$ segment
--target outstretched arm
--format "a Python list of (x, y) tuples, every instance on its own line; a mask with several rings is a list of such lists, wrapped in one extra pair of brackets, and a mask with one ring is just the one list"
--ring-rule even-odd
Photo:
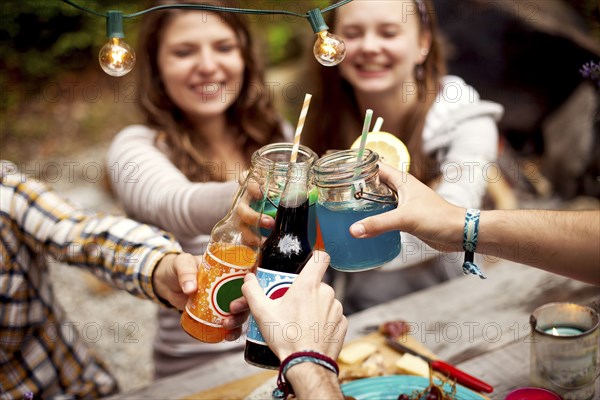
[(512, 210), (496, 210), (494, 211), (483, 211), (480, 218), (479, 241), (477, 251), (515, 261), (600, 286), (600, 210), (588, 211)]
[(24, 178), (16, 171), (1, 178), (0, 192), (2, 200), (0, 216), (2, 221), (3, 259), (12, 260), (10, 253), (27, 249), (35, 257), (49, 256), (59, 261), (84, 268), (117, 287), (124, 289), (137, 296), (155, 300), (162, 299), (179, 308), (185, 304), (186, 294), (196, 290), (196, 274), (198, 262), (190, 254), (181, 254), (181, 249), (171, 236), (155, 228), (125, 218), (98, 214), (82, 210), (72, 206), (56, 193), (34, 180)]
[[(315, 251), (312, 257), (284, 296), (276, 300), (267, 299), (254, 274), (247, 274), (242, 290), (261, 332), (276, 355), (282, 360), (294, 353), (305, 350), (313, 350), (326, 355), (335, 360), (339, 354), (347, 328), (347, 322), (342, 313), (342, 305), (335, 298), (333, 288), (321, 282), (329, 263), (329, 256), (323, 252)], [(325, 398), (330, 399), (343, 398), (337, 378), (333, 373), (321, 366), (310, 363), (303, 363), (289, 368), (286, 378), (292, 385), (298, 398)], [(282, 328), (293, 323), (298, 329), (300, 337), (293, 341), (287, 340)], [(268, 332), (270, 326), (275, 328)]]
[[(477, 252), (500, 257), (532, 266), (600, 286), (600, 248), (597, 244), (600, 240), (600, 210), (586, 211), (509, 210), (481, 211)], [(462, 251), (462, 244), (465, 214), (466, 210), (448, 203), (429, 188), (410, 175), (404, 173), (382, 164), (380, 171), (381, 179), (398, 192), (399, 202), (397, 209), (355, 223), (350, 229), (352, 235), (356, 237), (370, 237), (392, 230), (399, 230), (413, 234), (434, 248), (444, 251)]]
[(107, 155), (108, 165), (112, 187), (129, 216), (137, 220), (158, 226), (174, 234), (179, 238), (183, 236), (191, 237), (210, 234), (212, 228), (227, 212), (238, 185), (235, 180), (224, 182), (192, 182), (170, 161), (168, 157), (155, 146), (155, 135), (153, 131), (141, 125), (127, 127), (114, 138)]

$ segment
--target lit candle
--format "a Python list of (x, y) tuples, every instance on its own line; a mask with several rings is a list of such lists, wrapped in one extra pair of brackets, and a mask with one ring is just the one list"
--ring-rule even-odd
[(550, 334), (554, 336), (573, 336), (582, 334), (583, 332), (582, 330), (577, 328), (571, 327), (557, 326), (559, 327), (553, 327), (545, 330), (544, 332), (548, 334)]
[(557, 394), (562, 398), (582, 400), (587, 399), (598, 398), (598, 393), (594, 393), (595, 389), (597, 352), (600, 341), (599, 316), (593, 309), (572, 303), (550, 303), (539, 307), (533, 311), (530, 317), (532, 328), (532, 337), (530, 351), (530, 382), (532, 386), (547, 389)]

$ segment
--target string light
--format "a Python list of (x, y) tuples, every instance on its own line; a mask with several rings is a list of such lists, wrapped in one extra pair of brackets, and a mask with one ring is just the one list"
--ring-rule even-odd
[(328, 32), (329, 27), (326, 24), (324, 20), (320, 9), (309, 10), (308, 15), (309, 21), (317, 37), (313, 50), (314, 55), (318, 62), (325, 66), (334, 66), (342, 62), (345, 57), (345, 44), (340, 38)]
[(345, 46), (343, 41), (338, 37), (328, 32), (329, 27), (325, 24), (322, 14), (348, 3), (353, 0), (342, 0), (322, 10), (317, 8), (309, 11), (306, 15), (283, 10), (266, 10), (233, 8), (223, 7), (206, 4), (178, 4), (158, 6), (132, 14), (124, 15), (119, 11), (113, 10), (103, 14), (85, 8), (69, 0), (61, 1), (81, 10), (98, 16), (105, 17), (107, 21), (107, 33), (109, 40), (101, 49), (99, 55), (100, 65), (107, 74), (114, 76), (123, 76), (132, 70), (135, 64), (135, 53), (129, 45), (122, 40), (125, 36), (123, 32), (123, 19), (137, 17), (149, 12), (164, 9), (186, 9), (219, 12), (229, 12), (249, 14), (276, 14), (289, 15), (308, 19), (317, 38), (313, 50), (314, 55), (318, 62), (325, 66), (333, 66), (338, 64), (345, 58)]
[(136, 57), (133, 49), (123, 40), (124, 36), (123, 29), (123, 14), (119, 11), (108, 11), (107, 16), (107, 35), (109, 40), (101, 49), (99, 53), (99, 62), (102, 69), (109, 75), (118, 77), (126, 74), (132, 70), (135, 64)]

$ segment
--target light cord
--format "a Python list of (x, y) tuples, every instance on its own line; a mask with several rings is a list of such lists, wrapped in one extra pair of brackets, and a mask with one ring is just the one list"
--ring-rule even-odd
[(82, 11), (90, 13), (97, 16), (106, 18), (107, 16), (107, 14), (105, 13), (101, 13), (88, 9), (73, 2), (69, 0), (62, 0), (63, 2), (68, 4)]
[(182, 4), (160, 5), (129, 14), (124, 14), (118, 10), (112, 10), (102, 13), (84, 7), (71, 0), (61, 0), (62, 2), (82, 11), (106, 19), (107, 35), (112, 43), (108, 43), (101, 49), (99, 57), (100, 66), (108, 74), (114, 76), (121, 76), (131, 71), (135, 63), (135, 52), (121, 39), (125, 38), (123, 27), (123, 20), (135, 18), (154, 11), (172, 9), (196, 10), (210, 12), (220, 12), (259, 15), (285, 15), (308, 19), (314, 33), (318, 35), (313, 50), (316, 60), (324, 66), (333, 66), (338, 64), (345, 58), (345, 46), (342, 40), (327, 32), (328, 28), (321, 13), (327, 12), (348, 3), (353, 0), (342, 0), (326, 8), (322, 11), (317, 7), (304, 14), (283, 10), (250, 9), (230, 7), (224, 7), (206, 4)]
[[(205, 4), (174, 4), (172, 5), (161, 5), (137, 12), (123, 15), (125, 19), (138, 17), (150, 12), (165, 9), (183, 9), (200, 10), (216, 12), (224, 12), (248, 14), (259, 15), (288, 15), (303, 18), (310, 18), (309, 13), (301, 14), (285, 10), (273, 10), (251, 9), (237, 8), (223, 7)], [(60, 0), (80, 10), (97, 16), (107, 18), (107, 13), (100, 13), (82, 6), (70, 0)], [(353, 1), (351, 0), (342, 0), (325, 8), (320, 12), (325, 13)]]
[(234, 8), (224, 7), (202, 4), (176, 4), (174, 5), (162, 5), (123, 16), (126, 18), (132, 18), (140, 16), (153, 11), (164, 9), (187, 9), (208, 11), (217, 12), (225, 12), (258, 15), (271, 15), (275, 14), (290, 15), (298, 17), (308, 17), (305, 15), (283, 10), (264, 10), (252, 9)]

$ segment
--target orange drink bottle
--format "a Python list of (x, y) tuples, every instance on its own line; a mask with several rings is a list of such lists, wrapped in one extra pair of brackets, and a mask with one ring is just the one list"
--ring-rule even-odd
[[(180, 319), (181, 327), (191, 336), (203, 342), (214, 343), (223, 341), (229, 332), (223, 325), (223, 319), (231, 314), (229, 306), (232, 301), (242, 296), (241, 288), (245, 274), (253, 270), (260, 249), (261, 237), (258, 224), (265, 202), (269, 177), (269, 169), (262, 169), (258, 175), (252, 167), (247, 177), (235, 196), (232, 206), (226, 216), (213, 227), (210, 240), (198, 271), (198, 291), (190, 296)], [(249, 208), (251, 203), (255, 208)], [(256, 204), (260, 204), (257, 211)]]
[(253, 268), (256, 260), (256, 251), (249, 246), (218, 242), (212, 242), (208, 247), (203, 257), (198, 274), (198, 291), (190, 297), (180, 320), (183, 329), (192, 336), (201, 341), (209, 343), (222, 342), (229, 331), (222, 326), (222, 319), (230, 314), (229, 305), (232, 301), (240, 297), (244, 275)]

